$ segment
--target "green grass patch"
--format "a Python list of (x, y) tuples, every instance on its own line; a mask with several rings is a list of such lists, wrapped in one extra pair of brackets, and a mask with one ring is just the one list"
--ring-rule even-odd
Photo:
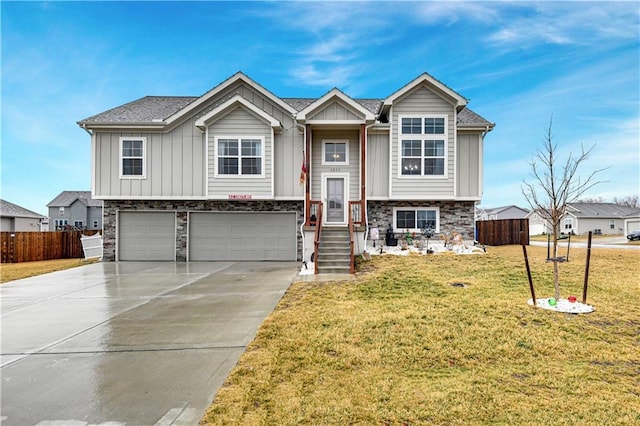
[[(263, 325), (202, 420), (202, 424), (454, 424), (636, 424), (640, 422), (640, 315), (638, 275), (638, 253), (622, 250), (593, 250), (588, 301), (597, 310), (591, 314), (573, 315), (537, 309), (525, 304), (530, 295), (520, 246), (490, 248), (486, 255), (381, 256), (363, 264), (357, 281), (321, 283), (295, 283)], [(576, 295), (581, 300), (586, 249), (572, 250), (572, 261), (561, 265), (561, 296)], [(538, 297), (553, 296), (552, 265), (544, 262), (546, 247), (528, 247)], [(465, 283), (465, 288), (453, 287), (451, 283)]]

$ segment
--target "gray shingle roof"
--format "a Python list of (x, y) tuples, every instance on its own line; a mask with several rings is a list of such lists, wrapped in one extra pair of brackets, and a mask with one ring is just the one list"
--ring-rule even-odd
[[(88, 124), (150, 124), (157, 120), (163, 121), (199, 98), (191, 96), (182, 97), (170, 96), (146, 96), (126, 104), (92, 116), (78, 122), (79, 125)], [(465, 125), (493, 126), (494, 125), (468, 108), (464, 108), (458, 115), (458, 124)], [(290, 105), (297, 111), (302, 110), (318, 99), (316, 98), (280, 98), (286, 103)], [(368, 110), (376, 115), (379, 111), (384, 99), (353, 99)]]
[(459, 112), (457, 116), (457, 120), (458, 124), (463, 125), (474, 125), (489, 126), (493, 126), (493, 124), (476, 113), (468, 108), (464, 108)]
[(606, 218), (623, 217), (638, 214), (640, 210), (631, 207), (610, 203), (569, 203), (568, 206), (569, 207), (568, 212), (579, 218)]
[(4, 200), (0, 200), (0, 216), (5, 217), (13, 217), (36, 218), (43, 219), (46, 217), (17, 205)]
[(91, 191), (64, 191), (51, 201), (51, 202), (47, 204), (47, 207), (68, 207), (72, 204), (77, 200), (79, 200), (89, 207), (102, 207), (103, 203), (102, 200), (95, 200), (91, 198)]
[(78, 122), (78, 124), (125, 124), (152, 123), (156, 120), (164, 120), (180, 110), (199, 97), (178, 97), (156, 96), (147, 96), (126, 104), (87, 118)]

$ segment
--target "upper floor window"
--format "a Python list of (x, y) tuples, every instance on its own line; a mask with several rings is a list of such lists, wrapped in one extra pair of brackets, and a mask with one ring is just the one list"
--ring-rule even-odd
[(322, 164), (335, 165), (349, 165), (348, 152), (348, 141), (344, 140), (323, 140), (323, 157)]
[(610, 219), (609, 224), (610, 229), (615, 229), (615, 219)]
[(217, 145), (218, 165), (217, 175), (224, 175), (247, 176), (245, 175), (259, 176), (263, 175), (263, 146), (264, 142), (262, 138), (216, 138)]
[(400, 162), (401, 174), (405, 176), (444, 176), (446, 172), (445, 164), (446, 160), (447, 120), (446, 116), (436, 116), (432, 117), (401, 117), (401, 131)]
[(65, 212), (65, 208), (63, 207), (59, 207), (59, 215), (62, 216), (63, 216)]
[(146, 138), (142, 137), (124, 137), (120, 139), (120, 177), (140, 178), (144, 178), (146, 175), (145, 159), (146, 145)]

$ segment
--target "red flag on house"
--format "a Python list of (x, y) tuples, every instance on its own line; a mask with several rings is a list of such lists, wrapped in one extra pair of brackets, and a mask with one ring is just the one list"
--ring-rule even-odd
[[(302, 185), (305, 183), (307, 170), (306, 167), (304, 158), (303, 158), (302, 163), (301, 171), (300, 176), (300, 184)], [(304, 157), (304, 155), (302, 156)]]

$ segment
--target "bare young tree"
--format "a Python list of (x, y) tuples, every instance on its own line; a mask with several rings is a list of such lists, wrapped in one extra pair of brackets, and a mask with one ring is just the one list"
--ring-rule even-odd
[(597, 170), (588, 175), (587, 179), (581, 179), (578, 174), (578, 170), (581, 164), (588, 159), (595, 145), (586, 150), (582, 147), (579, 155), (575, 156), (571, 152), (565, 162), (558, 158), (557, 145), (553, 140), (552, 127), (553, 121), (551, 117), (543, 142), (542, 147), (538, 149), (530, 162), (532, 182), (523, 182), (522, 191), (530, 206), (534, 210), (547, 222), (551, 229), (553, 245), (552, 259), (554, 270), (554, 277), (555, 299), (560, 297), (558, 264), (565, 259), (558, 257), (558, 236), (560, 232), (560, 223), (567, 210), (567, 204), (575, 201), (584, 193), (600, 182), (596, 181), (596, 175), (604, 169)]

